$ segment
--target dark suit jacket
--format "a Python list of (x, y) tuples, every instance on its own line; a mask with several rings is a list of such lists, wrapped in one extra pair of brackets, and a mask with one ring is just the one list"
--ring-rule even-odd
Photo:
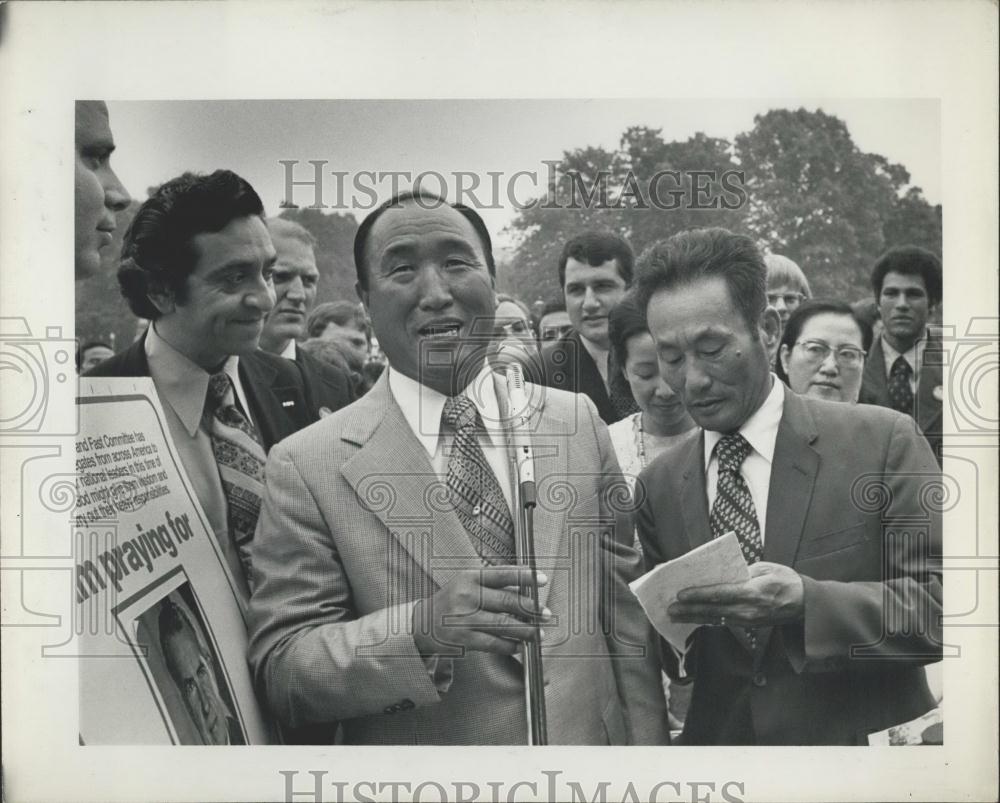
[[(265, 452), (282, 439), (318, 419), (316, 406), (310, 397), (301, 371), (295, 362), (263, 352), (258, 351), (239, 358), (238, 371), (250, 408), (249, 413), (260, 436)], [(85, 374), (89, 376), (111, 376), (130, 377), (151, 375), (145, 351), (145, 334), (128, 348), (104, 361)]]
[[(751, 653), (742, 628), (702, 627), (696, 631), (686, 667), (695, 677), (683, 738), (684, 744), (866, 744), (868, 734), (918, 717), (935, 706), (921, 665), (941, 659), (941, 516), (930, 491), (940, 485), (940, 472), (928, 447), (905, 415), (877, 407), (828, 402), (799, 397), (786, 390), (771, 471), (763, 560), (792, 567), (804, 578), (804, 622), (759, 630), (757, 649)], [(637, 524), (648, 568), (679, 556), (711, 538), (704, 466), (704, 436), (697, 436), (658, 457), (639, 477)], [(661, 644), (668, 672), (677, 668), (669, 649)]]
[[(584, 393), (592, 400), (601, 419), (609, 425), (625, 417), (628, 404), (617, 410), (609, 395), (596, 364), (584, 345), (578, 332), (572, 331), (542, 349), (542, 375), (538, 376), (536, 371), (526, 371), (526, 379), (535, 383), (576, 393)], [(632, 412), (639, 408), (632, 406)]]
[(302, 349), (297, 347), (295, 361), (301, 370), (309, 396), (317, 412), (322, 410), (324, 415), (331, 413), (355, 400), (355, 391), (350, 377), (341, 369), (334, 365), (323, 362)]
[[(943, 380), (942, 376), (943, 348), (941, 339), (929, 334), (923, 355), (914, 402), (914, 417), (940, 464), (943, 422), (942, 409)], [(866, 360), (859, 402), (886, 407), (890, 406), (882, 338), (877, 337)]]

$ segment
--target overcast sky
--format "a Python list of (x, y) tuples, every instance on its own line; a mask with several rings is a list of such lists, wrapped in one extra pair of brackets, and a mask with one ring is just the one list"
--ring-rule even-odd
[[(285, 168), (279, 160), (298, 160), (295, 179), (312, 179), (314, 169), (308, 160), (326, 160), (322, 195), (325, 203), (371, 204), (370, 195), (352, 191), (352, 182), (360, 171), (407, 171), (413, 176), (429, 170), (448, 176), (450, 198), (455, 188), (454, 172), (478, 173), (482, 182), (476, 196), (490, 204), (493, 183), (497, 183), (504, 208), (481, 210), (499, 246), (508, 242), (501, 232), (516, 212), (506, 201), (507, 187), (519, 170), (535, 174), (540, 195), (546, 185), (546, 160), (558, 160), (564, 151), (590, 145), (614, 149), (625, 129), (633, 124), (661, 128), (664, 140), (683, 140), (698, 132), (729, 139), (752, 128), (754, 115), (776, 108), (819, 108), (844, 120), (857, 146), (905, 166), (930, 203), (941, 202), (940, 116), (936, 99), (886, 100), (745, 99), (729, 100), (655, 100), (203, 101), (109, 102), (112, 128), (118, 147), (112, 162), (119, 176), (136, 198), (145, 199), (147, 188), (188, 170), (209, 171), (224, 166), (242, 175), (258, 190), (269, 214), (276, 214), (285, 195)], [(526, 201), (535, 195), (533, 177), (523, 175), (512, 185), (516, 200)], [(366, 186), (376, 185), (379, 202), (390, 193), (390, 179), (358, 178)], [(314, 191), (309, 187), (295, 187), (293, 200), (302, 207), (314, 202)], [(341, 194), (330, 171), (347, 172)], [(487, 171), (502, 173), (498, 180), (486, 177)], [(359, 221), (368, 210), (354, 208)], [(430, 179), (427, 188), (439, 190)]]

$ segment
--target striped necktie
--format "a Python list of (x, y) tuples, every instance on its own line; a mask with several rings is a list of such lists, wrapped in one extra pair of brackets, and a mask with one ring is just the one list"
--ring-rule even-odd
[(253, 590), (250, 548), (260, 511), (264, 485), (264, 468), (266, 457), (253, 424), (236, 406), (234, 389), (230, 378), (224, 371), (210, 376), (207, 403), (210, 414), (210, 437), (227, 505), (227, 518), (230, 537), (237, 550), (248, 588)]
[[(752, 448), (747, 440), (738, 432), (723, 436), (715, 446), (715, 452), (718, 462), (717, 494), (711, 512), (710, 521), (713, 537), (719, 537), (730, 531), (735, 531), (745, 560), (749, 564), (759, 561), (764, 553), (758, 518), (750, 491), (739, 469)], [(752, 649), (756, 647), (756, 628), (744, 628)]]
[(457, 515), (472, 539), (475, 547), (484, 560), (491, 564), (513, 563), (516, 557), (513, 520), (501, 488), (485, 457), (477, 436), (481, 428), (479, 416), (474, 404), (469, 398), (461, 395), (447, 398), (441, 418), (456, 431), (448, 466), (446, 485)]

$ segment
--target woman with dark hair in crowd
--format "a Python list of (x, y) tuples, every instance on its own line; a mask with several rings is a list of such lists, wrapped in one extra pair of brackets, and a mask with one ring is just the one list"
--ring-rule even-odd
[(863, 376), (865, 358), (872, 341), (872, 328), (845, 302), (837, 300), (813, 300), (802, 304), (790, 316), (782, 334), (775, 372), (797, 394), (835, 401), (851, 403), (857, 402)]
[(636, 303), (634, 293), (628, 292), (612, 310), (609, 317), (609, 335), (612, 366), (619, 367), (609, 381), (626, 383), (640, 410), (608, 427), (621, 469), (630, 486), (634, 491), (635, 478), (646, 465), (664, 450), (684, 439), (695, 424), (680, 399), (672, 391), (660, 375), (654, 341), (648, 330), (644, 312)]

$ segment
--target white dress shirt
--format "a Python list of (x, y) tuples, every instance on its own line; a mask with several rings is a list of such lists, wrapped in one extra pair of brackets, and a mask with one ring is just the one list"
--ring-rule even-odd
[[(389, 390), (398, 403), (410, 428), (427, 453), (431, 466), (441, 479), (447, 478), (448, 458), (454, 435), (449, 426), (442, 428), (442, 413), (447, 397), (440, 393), (395, 370), (387, 366)], [(487, 461), (503, 491), (509, 509), (513, 510), (513, 499), (511, 483), (510, 453), (507, 447), (507, 435), (501, 424), (492, 371), (484, 360), (483, 368), (462, 393), (474, 402), (486, 430), (485, 434), (480, 431), (478, 439)]]
[[(777, 434), (783, 411), (784, 385), (772, 374), (770, 391), (764, 402), (739, 430), (752, 448), (741, 467), (741, 473), (748, 486), (756, 510), (762, 543), (765, 539), (767, 506), (771, 471)], [(706, 430), (704, 434), (704, 458), (706, 469), (706, 487), (710, 512), (717, 496), (718, 470), (718, 460), (714, 453), (715, 446), (724, 434)]]
[(908, 350), (902, 354), (894, 349), (882, 335), (882, 343), (885, 366), (885, 375), (887, 379), (891, 376), (892, 367), (898, 357), (902, 356), (911, 368), (910, 379), (911, 391), (916, 394), (918, 383), (918, 377), (922, 363), (923, 355), (927, 343), (926, 332), (924, 337), (920, 339)]
[[(228, 508), (210, 438), (210, 419), (204, 414), (210, 374), (175, 349), (157, 333), (154, 322), (148, 329), (145, 342), (145, 351), (151, 375), (166, 418), (171, 437), (185, 470), (243, 597), (240, 601), (245, 605), (249, 599), (237, 548), (231, 541), (228, 525)], [(249, 407), (238, 374), (238, 357), (230, 356), (222, 368), (232, 380), (238, 402), (249, 419)]]
[(280, 354), (278, 356), (295, 361), (297, 353), (296, 348), (296, 341), (292, 338)]

